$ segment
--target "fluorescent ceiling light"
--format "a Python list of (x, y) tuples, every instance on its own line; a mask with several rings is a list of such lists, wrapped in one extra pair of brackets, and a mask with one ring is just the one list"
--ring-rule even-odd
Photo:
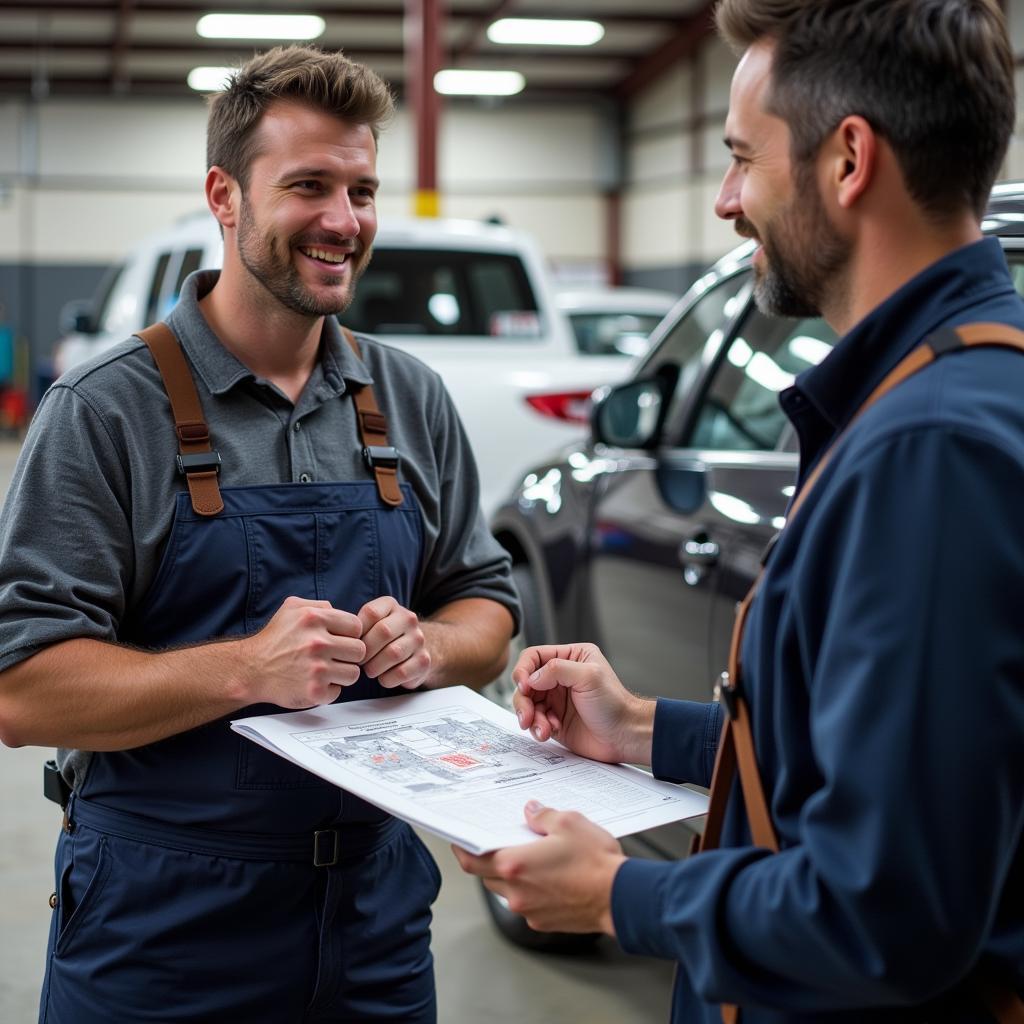
[(282, 15), (211, 13), (200, 18), (196, 25), (197, 34), (205, 38), (294, 40), (307, 40), (319, 37), (325, 30), (325, 19), (315, 15)]
[(525, 85), (525, 78), (520, 72), (501, 70), (492, 71), (457, 69), (446, 69), (437, 72), (434, 78), (434, 87), (437, 92), (447, 95), (512, 95), (521, 91)]
[(230, 78), (238, 69), (232, 67), (200, 66), (192, 69), (189, 73), (187, 79), (187, 84), (194, 90), (202, 92), (214, 92), (221, 91), (226, 88)]
[(506, 18), (494, 22), (487, 28), (487, 36), (493, 43), (506, 44), (588, 46), (597, 43), (605, 34), (604, 28), (599, 22), (588, 20), (570, 20)]

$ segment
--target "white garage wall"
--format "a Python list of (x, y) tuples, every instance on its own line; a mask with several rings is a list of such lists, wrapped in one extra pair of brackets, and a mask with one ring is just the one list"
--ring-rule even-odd
[[(722, 142), (730, 79), (737, 61), (719, 39), (709, 36), (694, 60), (682, 63), (658, 79), (632, 101), (627, 115), (628, 175), (624, 198), (623, 263), (631, 282), (678, 288), (735, 243), (735, 234), (713, 216), (713, 200), (729, 158)], [(1024, 103), (1019, 103), (1017, 129), (1001, 174), (1001, 178), (1024, 178)], [(1007, 10), (1012, 41), (1019, 64), (1024, 64), (1024, 0), (1010, 0)], [(1024, 65), (1017, 70), (1017, 95), (1024, 97)]]
[[(10, 103), (0, 108), (0, 260), (19, 258), (42, 264), (101, 263), (116, 259), (148, 232), (204, 204), (202, 185), (205, 166), (205, 108), (198, 98), (193, 102), (82, 101), (56, 100), (38, 104)], [(444, 113), (439, 162), (444, 216), (496, 216), (535, 233), (551, 259), (575, 264), (587, 259), (600, 263), (604, 257), (602, 189), (608, 174), (601, 113), (581, 106), (478, 110), (468, 107)], [(383, 183), (381, 206), (383, 214), (410, 213), (415, 180), (414, 147), (411, 119), (401, 110), (380, 143), (379, 170)]]
[[(713, 199), (728, 157), (721, 140), (735, 58), (715, 37), (708, 37), (695, 58), (669, 69), (629, 103), (624, 122), (625, 142), (621, 170), (614, 154), (619, 139), (614, 114), (600, 106), (576, 104), (493, 105), (449, 104), (443, 116), (439, 168), (444, 216), (497, 217), (535, 234), (556, 270), (579, 279), (600, 280), (606, 272), (606, 192), (623, 180), (620, 259), (627, 281), (681, 290), (699, 271), (733, 245), (734, 233), (713, 216)], [(56, 335), (56, 307), (80, 288), (91, 289), (103, 266), (121, 257), (140, 237), (203, 204), (205, 106), (198, 96), (193, 101), (72, 100), (0, 101), (0, 304), (15, 316), (34, 349)], [(413, 126), (402, 109), (382, 141), (379, 164), (383, 185), (379, 206), (384, 217), (410, 213), (415, 174)], [(1024, 178), (1024, 109), (1002, 176)], [(1024, 0), (1009, 0), (1008, 13), (1015, 52), (1024, 56)], [(47, 308), (40, 310), (37, 296), (46, 296)], [(1024, 87), (1024, 60), (1017, 81)]]

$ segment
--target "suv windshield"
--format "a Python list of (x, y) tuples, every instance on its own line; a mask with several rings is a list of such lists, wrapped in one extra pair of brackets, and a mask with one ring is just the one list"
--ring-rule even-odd
[(369, 267), (359, 283), (353, 303), (338, 319), (352, 330), (372, 334), (479, 336), (510, 338), (537, 338), (542, 333), (537, 303), (521, 260), (514, 255), (486, 252), (393, 249), (375, 252)]

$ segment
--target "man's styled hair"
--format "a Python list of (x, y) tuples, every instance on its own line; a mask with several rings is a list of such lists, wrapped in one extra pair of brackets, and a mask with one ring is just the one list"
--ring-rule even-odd
[(926, 212), (939, 220), (969, 208), (980, 218), (1006, 151), (1015, 121), (1014, 63), (1004, 18), (996, 0), (722, 0), (716, 10), (716, 27), (729, 46), (739, 53), (761, 39), (775, 42), (768, 109), (788, 123), (794, 161), (804, 163), (814, 156), (827, 136), (849, 115), (862, 115), (893, 149), (911, 196)]
[(252, 162), (258, 154), (256, 131), (261, 118), (271, 104), (280, 100), (294, 101), (341, 119), (368, 126), (377, 141), (380, 130), (393, 114), (394, 102), (387, 84), (372, 70), (343, 56), (340, 52), (325, 52), (313, 47), (279, 46), (252, 58), (234, 73), (224, 91), (215, 94), (210, 98), (207, 131), (207, 167), (220, 166), (246, 187)]

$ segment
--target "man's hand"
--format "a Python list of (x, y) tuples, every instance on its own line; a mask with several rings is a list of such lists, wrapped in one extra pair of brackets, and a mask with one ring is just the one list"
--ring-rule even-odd
[(640, 698), (628, 692), (598, 648), (591, 643), (527, 648), (521, 655), (511, 675), (518, 688), (512, 702), (522, 729), (530, 729), (537, 740), (544, 741), (553, 736), (574, 752), (604, 762), (650, 764), (655, 702)]
[(363, 667), (366, 674), (387, 688), (401, 687), (413, 689), (425, 682), (431, 667), (431, 657), (425, 645), (425, 638), (416, 614), (402, 606), (393, 597), (383, 596), (367, 603), (357, 612), (361, 627), (361, 637), (366, 649)]
[(544, 837), (536, 842), (504, 849), (477, 857), (454, 845), (452, 849), (463, 870), (481, 878), (488, 889), (506, 899), (511, 910), (524, 916), (534, 930), (582, 933), (601, 931), (614, 936), (611, 908), (611, 892), (615, 874), (625, 858), (616, 839), (578, 813), (555, 811), (532, 801), (525, 808), (527, 822), (531, 829)]
[(248, 665), (246, 675), (250, 703), (265, 702), (296, 709), (328, 704), (337, 699), (343, 687), (354, 684), (359, 678), (360, 666), (366, 655), (362, 623), (356, 615), (332, 607), (329, 602), (288, 597), (264, 628), (253, 636), (240, 641)]

